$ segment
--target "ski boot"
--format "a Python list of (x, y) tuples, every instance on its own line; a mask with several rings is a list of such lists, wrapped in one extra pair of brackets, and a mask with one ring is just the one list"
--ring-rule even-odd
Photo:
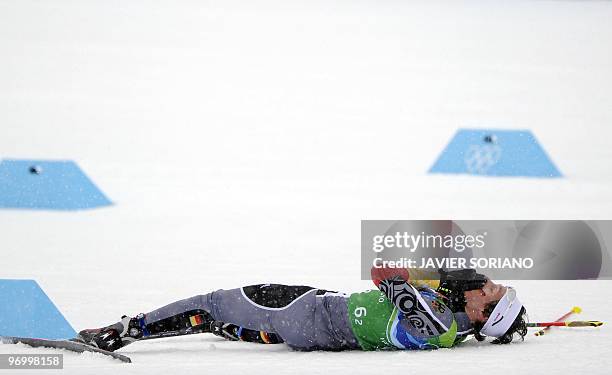
[(263, 332), (265, 331), (252, 330), (241, 327), (234, 324), (217, 321), (213, 321), (210, 325), (211, 332), (215, 335), (231, 341), (241, 341), (265, 344), (273, 344), (282, 343), (283, 341), (279, 336), (273, 333)]
[(138, 319), (142, 314), (135, 318), (133, 318), (123, 315), (121, 321), (106, 327), (93, 329), (86, 329), (79, 332), (77, 336), (73, 341), (80, 342), (105, 350), (112, 352), (133, 342), (138, 340), (143, 337), (143, 332)]
[(107, 327), (95, 329), (87, 329), (80, 332), (74, 341), (82, 342), (108, 351), (114, 351), (129, 344), (142, 339), (149, 339), (211, 332), (211, 324), (214, 320), (205, 310), (192, 310), (150, 323), (146, 323), (145, 314), (139, 314), (133, 318), (127, 316), (123, 316), (121, 321)]

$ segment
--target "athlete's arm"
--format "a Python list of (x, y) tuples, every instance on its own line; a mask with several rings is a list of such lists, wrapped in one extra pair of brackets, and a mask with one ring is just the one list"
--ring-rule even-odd
[(411, 283), (404, 280), (401, 277), (397, 276), (393, 278), (383, 280), (378, 283), (378, 289), (385, 294), (388, 299), (404, 314), (409, 314), (416, 310), (424, 313), (427, 315), (429, 309), (424, 306), (425, 302), (422, 298), (419, 292)]

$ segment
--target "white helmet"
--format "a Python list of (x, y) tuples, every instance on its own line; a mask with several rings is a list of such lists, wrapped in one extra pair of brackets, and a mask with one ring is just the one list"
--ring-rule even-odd
[(511, 287), (507, 287), (507, 290), (503, 297), (499, 300), (496, 306), (483, 326), (480, 330), (479, 334), (498, 338), (502, 336), (509, 330), (522, 309), (523, 305), (516, 297), (516, 293), (515, 289)]

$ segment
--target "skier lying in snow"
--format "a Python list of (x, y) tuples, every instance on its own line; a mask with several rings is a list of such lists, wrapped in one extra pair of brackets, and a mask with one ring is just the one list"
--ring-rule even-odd
[[(220, 290), (178, 301), (148, 313), (132, 318), (124, 316), (120, 322), (100, 329), (83, 330), (78, 335), (79, 340), (106, 350), (113, 351), (140, 339), (194, 333), (211, 332), (230, 339), (267, 343), (285, 343), (296, 350), (326, 350), (429, 349), (454, 346), (473, 334), (480, 342), (485, 336), (494, 337), (493, 343), (509, 343), (516, 334), (522, 338), (526, 335), (526, 310), (517, 298), (513, 288), (497, 284), (473, 270), (464, 270), (447, 272), (440, 270), (439, 280), (417, 280), (409, 275), (406, 269), (372, 268), (372, 278), (378, 289), (349, 295), (303, 286), (290, 286), (275, 284), (254, 285), (230, 290)], [(415, 275), (418, 270), (409, 270)]]

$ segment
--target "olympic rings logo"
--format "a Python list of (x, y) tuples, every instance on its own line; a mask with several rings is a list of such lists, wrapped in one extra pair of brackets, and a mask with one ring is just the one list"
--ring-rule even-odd
[(502, 149), (497, 145), (471, 145), (468, 149), (465, 155), (464, 160), (467, 169), (469, 173), (478, 174), (484, 174), (501, 159)]

